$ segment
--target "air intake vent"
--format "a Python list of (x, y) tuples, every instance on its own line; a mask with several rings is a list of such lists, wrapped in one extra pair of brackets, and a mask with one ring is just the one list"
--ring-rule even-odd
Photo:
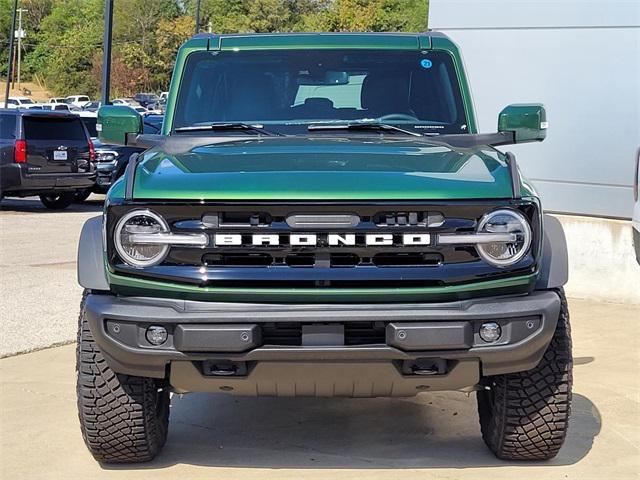
[[(345, 345), (362, 345), (385, 344), (386, 340), (385, 322), (365, 322), (346, 322), (342, 324), (344, 327), (344, 339)], [(302, 346), (302, 323), (296, 322), (281, 323), (265, 323), (261, 325), (263, 345), (286, 346)]]
[(380, 227), (398, 227), (407, 226), (440, 227), (444, 222), (444, 216), (439, 212), (424, 212), (408, 211), (406, 212), (382, 212), (374, 215), (372, 219), (375, 224)]

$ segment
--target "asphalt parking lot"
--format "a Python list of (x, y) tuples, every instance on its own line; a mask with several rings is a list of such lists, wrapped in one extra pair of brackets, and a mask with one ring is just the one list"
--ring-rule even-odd
[(566, 443), (556, 460), (542, 463), (519, 463), (498, 461), (485, 448), (480, 437), (474, 397), (459, 393), (434, 393), (408, 399), (267, 399), (237, 398), (214, 394), (197, 394), (173, 397), (169, 438), (164, 451), (154, 462), (137, 466), (101, 466), (93, 461), (82, 443), (75, 406), (74, 344), (12, 356), (7, 355), (74, 340), (81, 289), (75, 284), (75, 252), (82, 221), (101, 212), (101, 197), (91, 198), (89, 202), (61, 212), (49, 212), (33, 199), (3, 201), (0, 210), (0, 249), (1, 319), (0, 358), (0, 479), (170, 478), (207, 479), (265, 478), (274, 479), (322, 478), (441, 479), (515, 478), (532, 479), (623, 479), (640, 477), (640, 349), (638, 345), (638, 306), (571, 300), (575, 363), (574, 398), (571, 425)]

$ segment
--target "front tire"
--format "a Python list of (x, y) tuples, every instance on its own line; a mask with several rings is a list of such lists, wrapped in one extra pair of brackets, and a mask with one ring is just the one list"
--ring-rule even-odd
[(568, 308), (564, 292), (560, 289), (561, 309), (555, 333), (541, 361), (534, 369), (523, 372), (493, 376), (484, 378), (484, 385), (489, 389), (476, 392), (482, 436), (488, 447), (498, 458), (512, 460), (544, 460), (554, 458), (564, 443), (568, 427), (570, 413), (572, 380), (572, 349)]
[(80, 311), (76, 357), (77, 385), (77, 400), (80, 424), (83, 438), (87, 447), (97, 461), (107, 463), (131, 463), (149, 461), (155, 457), (164, 445), (167, 437), (170, 400), (168, 386), (163, 380), (114, 373), (107, 364), (93, 337), (86, 319), (84, 305), (87, 293), (85, 290)]
[(74, 201), (75, 197), (75, 192), (67, 192), (54, 195), (40, 195), (39, 197), (41, 202), (47, 209), (56, 210), (61, 210), (66, 208), (71, 205)]

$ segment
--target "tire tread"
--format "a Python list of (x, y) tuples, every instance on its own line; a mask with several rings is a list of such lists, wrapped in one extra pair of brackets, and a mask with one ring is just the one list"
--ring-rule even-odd
[(514, 460), (541, 460), (550, 459), (556, 456), (564, 442), (568, 428), (571, 407), (572, 373), (572, 349), (568, 307), (564, 292), (560, 289), (558, 293), (561, 299), (561, 309), (555, 333), (541, 361), (534, 369), (524, 372), (486, 377), (486, 383), (492, 391), (485, 390), (477, 392), (478, 405), (482, 435), (485, 442), (498, 458)]
[(169, 393), (165, 385), (155, 379), (117, 374), (108, 366), (94, 339), (84, 315), (84, 304), (87, 293), (85, 290), (80, 310), (77, 349), (77, 403), (82, 435), (86, 445), (96, 460), (106, 463), (124, 463), (151, 461), (165, 444), (168, 429), (169, 407)]

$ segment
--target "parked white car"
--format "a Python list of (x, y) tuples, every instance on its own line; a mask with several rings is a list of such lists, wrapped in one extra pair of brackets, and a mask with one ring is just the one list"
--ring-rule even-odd
[(66, 103), (64, 97), (52, 97), (54, 98), (50, 98), (48, 103), (53, 104), (64, 104)]
[(64, 103), (48, 103), (46, 104), (41, 104), (41, 105), (44, 110), (63, 111), (71, 111), (76, 109), (71, 105)]
[(35, 105), (37, 103), (33, 99), (26, 97), (9, 97), (6, 105), (2, 102), (0, 102), (0, 108), (25, 108), (31, 105)]
[(76, 107), (81, 108), (85, 104), (89, 102), (90, 102), (90, 98), (88, 96), (84, 95), (72, 95), (74, 96), (69, 96), (65, 98), (65, 103), (76, 106)]
[(634, 198), (635, 202), (632, 221), (633, 240), (637, 260), (640, 265), (640, 146), (636, 151), (634, 184)]
[(110, 102), (114, 105), (121, 105), (135, 107), (140, 106), (140, 104), (132, 98), (117, 98), (113, 100)]
[(166, 92), (161, 92), (159, 96), (160, 99), (163, 100), (167, 100), (168, 96), (168, 92), (164, 91)]

